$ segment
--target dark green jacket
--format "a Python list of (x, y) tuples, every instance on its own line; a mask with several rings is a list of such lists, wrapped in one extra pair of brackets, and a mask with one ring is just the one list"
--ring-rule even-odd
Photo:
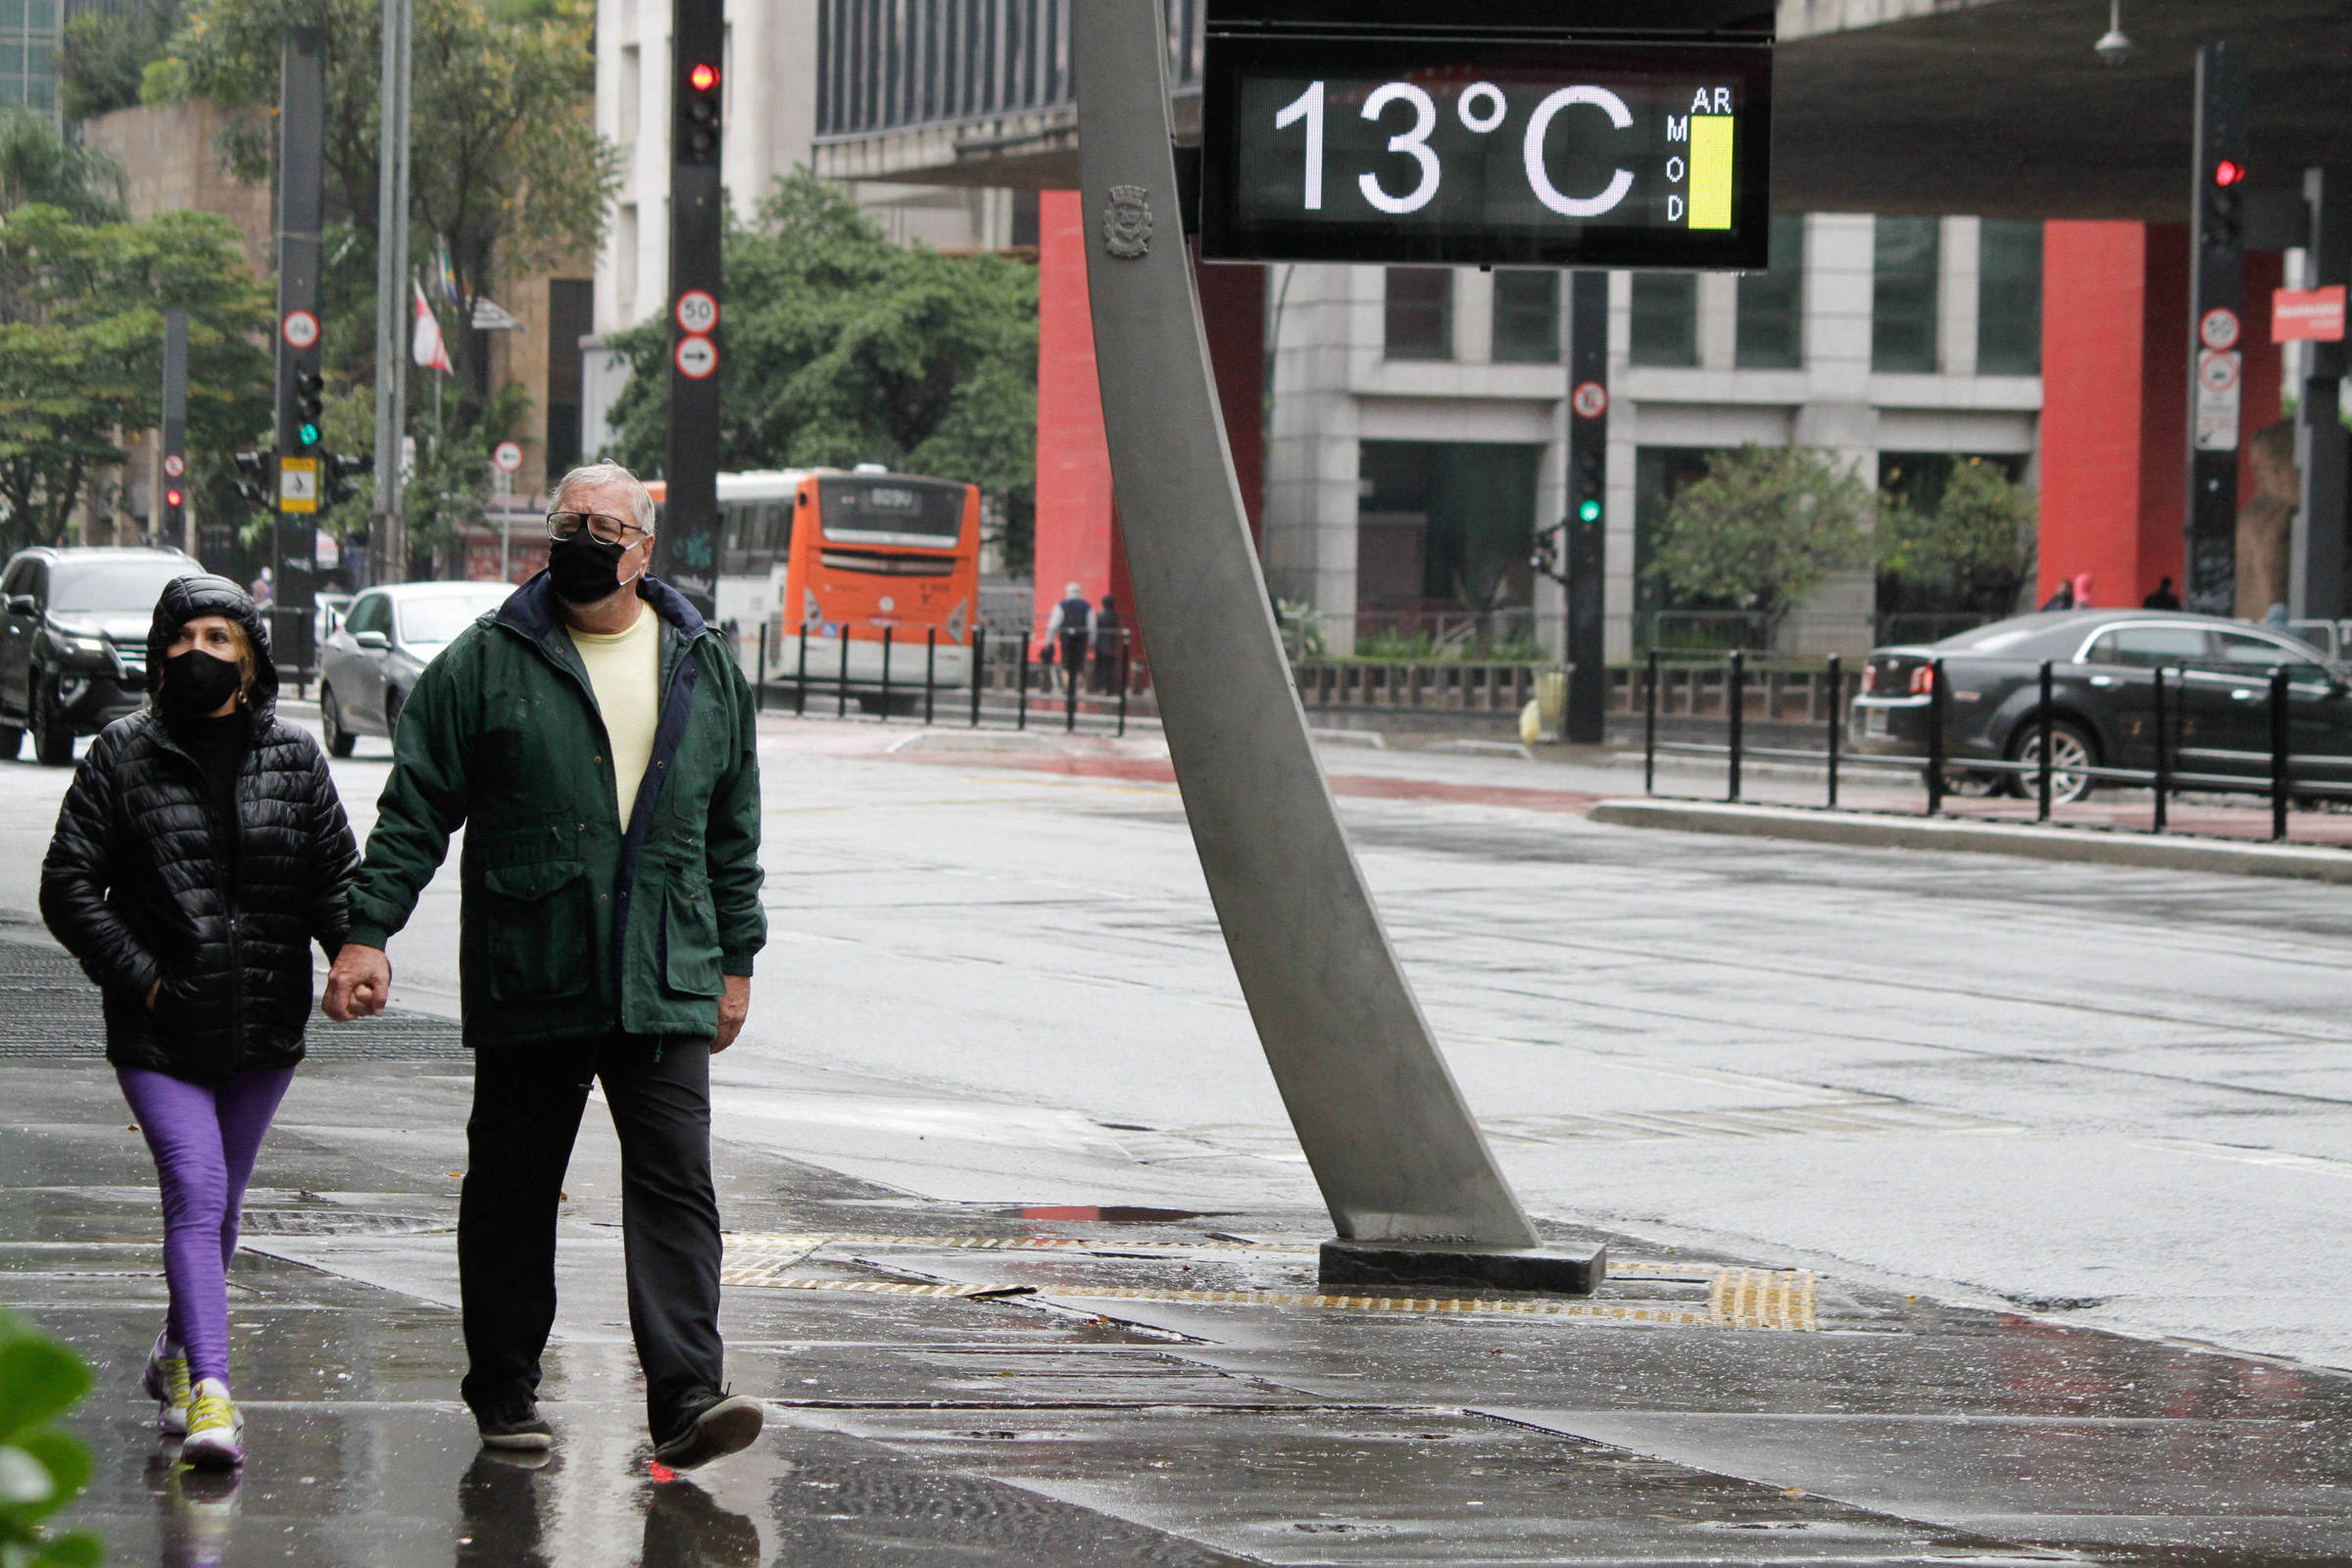
[(491, 1047), (611, 1033), (710, 1038), (725, 975), (748, 975), (765, 936), (759, 858), (760, 815), (753, 697), (730, 648), (672, 588), (647, 577), (638, 592), (662, 622), (660, 678), (662, 706), (654, 752), (624, 833), (619, 820), (610, 743), (585, 669), (559, 618), (552, 587), (544, 571), (465, 631), (428, 666), (400, 711), (394, 761), (351, 902), (350, 942), (381, 948), (406, 922), (463, 824), (461, 961), (465, 1040)]

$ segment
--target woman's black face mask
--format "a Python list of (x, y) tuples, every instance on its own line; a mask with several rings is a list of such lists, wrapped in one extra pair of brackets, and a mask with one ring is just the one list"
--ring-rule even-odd
[(168, 711), (184, 717), (213, 713), (238, 692), (243, 678), (240, 664), (192, 648), (166, 658), (160, 691), (161, 703)]

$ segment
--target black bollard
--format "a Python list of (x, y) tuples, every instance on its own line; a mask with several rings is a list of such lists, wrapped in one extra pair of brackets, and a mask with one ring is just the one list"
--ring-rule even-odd
[(2154, 720), (2153, 727), (2154, 753), (2154, 799), (2152, 832), (2167, 832), (2170, 784), (2170, 762), (2168, 700), (2166, 674), (2161, 666), (2153, 670)]
[(808, 637), (807, 624), (805, 619), (799, 629), (798, 644), (799, 656), (796, 670), (796, 694), (795, 710), (796, 716), (805, 716), (807, 704)]
[(880, 720), (886, 724), (890, 719), (892, 687), (892, 656), (895, 627), (885, 625), (882, 636)]
[(2289, 677), (2285, 666), (2274, 670), (2270, 686), (2269, 710), (2271, 768), (2272, 840), (2280, 841), (2287, 837), (2289, 752)]
[(1838, 776), (1843, 711), (1842, 661), (1840, 656), (1833, 654), (1828, 660), (1827, 676), (1829, 687), (1827, 739), (1827, 807), (1834, 808), (1838, 806)]
[(1729, 748), (1727, 789), (1727, 800), (1737, 803), (1740, 796), (1744, 710), (1745, 667), (1743, 651), (1734, 650), (1729, 654), (1727, 681), (1727, 710), (1729, 718)]
[(1930, 677), (1928, 714), (1927, 814), (1933, 816), (1941, 813), (1945, 784), (1944, 689), (1943, 661), (1936, 658), (1929, 664)]
[(926, 726), (932, 725), (934, 717), (934, 694), (936, 685), (937, 627), (926, 628), (926, 657), (924, 689), (923, 721)]
[(2037, 820), (2046, 822), (2051, 814), (2053, 790), (2053, 662), (2044, 660), (2039, 666), (2039, 707), (2037, 721), (2039, 753)]
[(977, 728), (980, 722), (983, 675), (986, 665), (986, 634), (984, 626), (976, 624), (973, 632), (970, 694), (970, 727)]

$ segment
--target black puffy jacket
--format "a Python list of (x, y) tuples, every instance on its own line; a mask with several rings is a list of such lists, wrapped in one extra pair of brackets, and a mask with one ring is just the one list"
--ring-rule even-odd
[[(243, 624), (259, 658), (245, 711), (252, 736), (237, 783), (239, 854), (232, 883), (200, 766), (172, 738), (152, 706), (107, 726), (78, 765), (43, 866), (40, 905), (47, 924), (103, 992), (108, 1060), (204, 1082), (299, 1061), (313, 996), (312, 941), (333, 955), (346, 929), (345, 896), (358, 862), (353, 837), (318, 742), (274, 715), (276, 683), (262, 616), (244, 591), (224, 578), (191, 575), (166, 587), (149, 639), (149, 687), (161, 680), (165, 648), (182, 623), (203, 614), (225, 614)], [(158, 978), (165, 982), (152, 1013), (144, 999)]]

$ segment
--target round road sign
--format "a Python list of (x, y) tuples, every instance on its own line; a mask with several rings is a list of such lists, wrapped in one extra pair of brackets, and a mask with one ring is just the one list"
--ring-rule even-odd
[(510, 474), (518, 471), (522, 464), (523, 454), (518, 444), (511, 440), (500, 443), (493, 451), (493, 463), (500, 471)]
[(1572, 391), (1571, 400), (1573, 411), (1579, 417), (1597, 418), (1606, 411), (1608, 399), (1605, 387), (1598, 381), (1587, 380), (1576, 385)]
[(2199, 324), (2200, 340), (2206, 348), (2225, 351), (2234, 346), (2240, 334), (2240, 320), (2233, 311), (2225, 307), (2210, 310), (2201, 317)]
[(709, 291), (689, 290), (680, 295), (675, 305), (675, 318), (680, 329), (688, 334), (703, 335), (710, 333), (717, 323), (719, 311), (717, 300)]
[(706, 336), (690, 334), (681, 338), (673, 354), (674, 363), (680, 373), (690, 379), (699, 380), (711, 376), (717, 367), (718, 357), (714, 344)]
[(305, 350), (317, 344), (321, 333), (318, 316), (307, 310), (297, 309), (287, 313), (281, 323), (281, 334), (288, 345), (298, 350)]
[(2240, 374), (2240, 357), (2236, 354), (2213, 349), (2200, 355), (2198, 367), (2199, 380), (2205, 388), (2214, 393), (2226, 393), (2237, 385)]
[(180, 454), (167, 454), (163, 461), (163, 470), (168, 477), (178, 478), (184, 474), (185, 467), (184, 459)]

